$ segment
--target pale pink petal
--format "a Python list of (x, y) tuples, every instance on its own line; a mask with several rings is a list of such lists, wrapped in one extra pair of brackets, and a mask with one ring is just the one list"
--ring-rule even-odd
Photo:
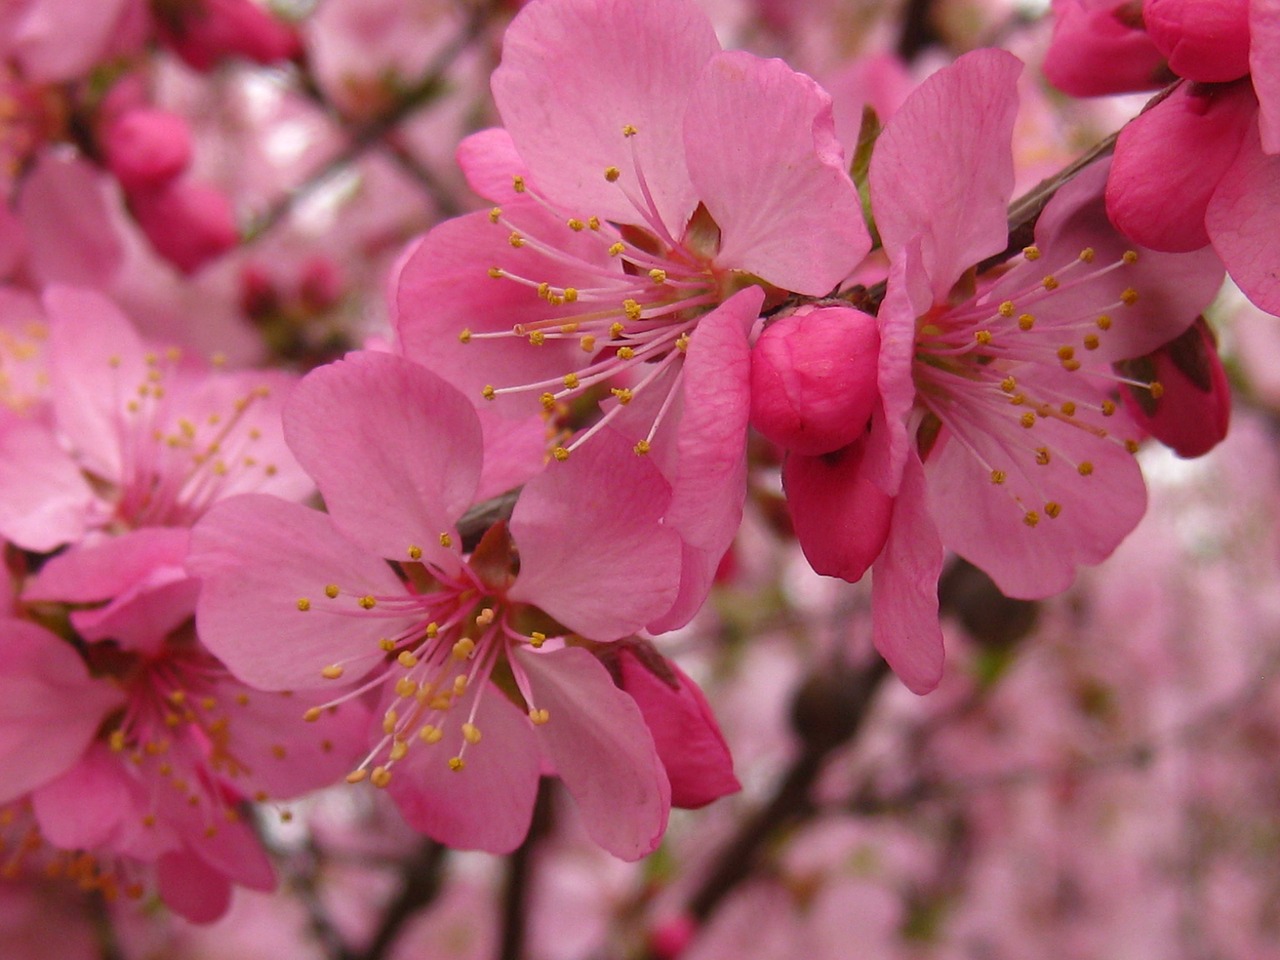
[(86, 161), (67, 159), (45, 150), (37, 160), (34, 168), (23, 180), (17, 200), (17, 212), (26, 235), (31, 268), (42, 284), (61, 283), (103, 288), (113, 283), (124, 262), (124, 247), (114, 223), (105, 192), (105, 176)]
[(317, 483), (335, 525), (368, 551), (394, 560), (408, 560), (410, 547), (416, 547), (424, 558), (450, 569), (457, 567), (457, 549), (442, 542), (445, 537), (457, 543), (456, 520), (471, 506), (481, 472), (483, 451), (481, 428), (471, 403), (457, 390), (420, 365), (391, 354), (361, 351), (310, 373), (297, 387), (285, 411), (285, 436), (296, 457)]
[(889, 534), (893, 500), (867, 478), (865, 460), (869, 439), (865, 438), (840, 450), (816, 457), (790, 453), (783, 465), (783, 485), (796, 537), (809, 563), (816, 572), (857, 582), (880, 554)]
[(25, 549), (48, 552), (65, 543), (77, 541), (84, 535), (98, 499), (77, 466), (47, 429), (37, 425), (19, 422), (0, 430), (0, 535)]
[(534, 729), (575, 803), (587, 832), (598, 845), (622, 859), (635, 860), (655, 850), (665, 830), (670, 806), (670, 786), (645, 721), (634, 700), (615, 686), (607, 670), (589, 653), (579, 647), (540, 652), (522, 646), (511, 649), (515, 665), (526, 675), (532, 695), (531, 709), (546, 710), (550, 719)]
[(1206, 225), (1214, 246), (1234, 281), (1252, 302), (1269, 313), (1280, 314), (1280, 214), (1280, 156), (1263, 153), (1256, 129), (1250, 131), (1236, 161), (1223, 178), (1208, 207)]
[(913, 452), (906, 461), (900, 492), (894, 503), (891, 531), (883, 553), (872, 570), (873, 644), (908, 689), (919, 694), (929, 693), (940, 682), (945, 655), (938, 615), (937, 583), (942, 570), (944, 551), (925, 500), (924, 475), (920, 462)]
[(1250, 57), (1251, 79), (1260, 106), (1259, 121), (1262, 147), (1267, 154), (1280, 153), (1280, 0), (1252, 0), (1249, 5)]
[(853, 270), (871, 248), (857, 192), (847, 172), (843, 151), (835, 136), (830, 97), (811, 78), (795, 72), (780, 60), (764, 60), (744, 52), (726, 52), (711, 58), (692, 96), (683, 126), (689, 172), (698, 195), (721, 230), (721, 244), (715, 264), (759, 276), (777, 287), (815, 296), (827, 294)]
[(109, 298), (92, 290), (53, 285), (46, 290), (43, 299), (49, 327), (49, 359), (53, 400), (59, 428), (72, 443), (77, 458), (87, 470), (114, 482), (123, 476), (122, 435), (126, 403), (136, 399), (138, 388), (148, 383), (147, 350), (132, 324)]
[[(1184, 84), (1160, 104), (1131, 121), (1120, 133), (1106, 191), (1107, 212), (1117, 228), (1137, 243), (1155, 250), (1187, 251), (1208, 245), (1209, 238), (1205, 228), (1205, 214), (1211, 195), (1230, 167), (1256, 114), (1256, 104), (1246, 82), (1224, 87), (1194, 87)], [(1168, 161), (1173, 155), (1180, 159), (1176, 164)]]
[[(642, 219), (624, 191), (640, 198), (636, 159), (667, 230), (678, 236), (697, 202), (684, 157), (683, 118), (690, 97), (708, 60), (721, 49), (710, 20), (694, 0), (661, 0), (639, 5), (628, 0), (545, 2), (529, 3), (512, 23), (504, 37), (502, 62), (490, 81), (498, 109), (538, 188), (560, 203), (575, 205), (571, 215), (635, 224)], [(616, 184), (606, 181), (603, 171), (612, 166), (622, 172)], [(639, 131), (633, 138), (623, 137), (627, 124)]]
[(125, 9), (134, 0), (100, 0), (86, 7), (75, 0), (41, 0), (27, 5), (26, 12), (15, 26), (15, 33), (6, 39), (6, 43), (24, 78), (34, 83), (54, 83), (82, 79), (102, 58)]
[(574, 631), (590, 639), (608, 641), (633, 633), (670, 608), (678, 592), (681, 539), (673, 529), (659, 525), (670, 501), (671, 488), (653, 464), (634, 453), (631, 443), (608, 429), (574, 452), (567, 462), (555, 463), (525, 486), (509, 525), (520, 556), (520, 573), (508, 596), (537, 606)]
[(1249, 71), (1250, 38), (1249, 21), (1250, 0), (1144, 0), (1142, 7), (1143, 26), (1158, 49), (1167, 57), (1169, 68), (1179, 76), (1203, 83), (1227, 82), (1245, 76)]
[(924, 81), (905, 101), (878, 139), (870, 171), (870, 187), (876, 223), (890, 258), (897, 260), (912, 237), (921, 237), (921, 252), (935, 301), (942, 302), (962, 273), (985, 257), (1004, 249), (1007, 242), (1006, 206), (1014, 186), (1011, 138), (1018, 105), (1016, 83), (1023, 64), (1008, 52), (990, 49), (971, 52)]
[(675, 664), (652, 651), (643, 656), (633, 647), (623, 646), (617, 651), (621, 687), (632, 697), (643, 714), (671, 785), (671, 801), (674, 806), (690, 809), (702, 807), (718, 798), (740, 790), (741, 786), (733, 772), (733, 759), (707, 700), (699, 686)]
[(86, 667), (71, 645), (34, 624), (12, 619), (0, 620), (0, 803), (8, 802), (64, 772), (77, 760), (91, 742), (107, 713), (122, 702), (122, 696), (110, 684), (90, 679)]
[[(382, 661), (376, 654), (379, 638), (393, 635), (416, 621), (362, 613), (360, 597), (402, 595), (405, 589), (382, 559), (372, 556), (338, 532), (325, 514), (266, 495), (249, 494), (219, 502), (194, 528), (188, 569), (204, 581), (196, 613), (200, 638), (240, 679), (260, 689), (310, 688), (333, 683), (321, 677), (322, 668), (352, 658), (359, 658), (349, 672), (352, 680)], [(327, 597), (325, 587), (331, 584), (341, 589), (337, 597)]]
[(159, 566), (182, 566), (189, 546), (190, 531), (186, 529), (153, 527), (131, 531), (90, 546), (74, 547), (50, 559), (28, 583), (22, 594), (26, 600), (90, 603), (107, 600), (135, 585)]
[[(468, 716), (476, 696), (480, 699), (474, 722), (483, 739), (461, 751), (465, 766), (459, 770), (452, 769), (448, 761), (462, 750), (463, 736), (454, 724), (443, 728), (447, 736), (437, 744), (413, 742), (405, 759), (392, 767), (392, 778), (388, 789), (409, 825), (446, 845), (506, 854), (518, 847), (528, 832), (542, 766), (539, 748), (529, 720), (491, 684), (475, 684), (451, 709), (450, 714), (459, 718)], [(381, 713), (375, 735), (381, 736)]]
[(521, 486), (541, 471), (546, 466), (548, 445), (545, 420), (539, 414), (521, 418), (509, 418), (489, 409), (479, 408), (478, 413), (483, 435), (484, 461), (480, 479), (474, 498), (479, 503)]
[(518, 198), (514, 186), (515, 176), (531, 177), (507, 130), (503, 128), (488, 128), (469, 135), (461, 141), (456, 152), (456, 159), (471, 189), (482, 198), (494, 203), (508, 203)]

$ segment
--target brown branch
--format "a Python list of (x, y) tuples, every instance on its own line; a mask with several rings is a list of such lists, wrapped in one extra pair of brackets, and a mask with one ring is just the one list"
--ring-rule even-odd
[(443, 870), (448, 848), (434, 841), (425, 840), (411, 859), (402, 868), (400, 890), (385, 912), (379, 926), (365, 951), (356, 955), (356, 960), (382, 960), (387, 956), (402, 932), (406, 923), (432, 902), (441, 890), (443, 882)]

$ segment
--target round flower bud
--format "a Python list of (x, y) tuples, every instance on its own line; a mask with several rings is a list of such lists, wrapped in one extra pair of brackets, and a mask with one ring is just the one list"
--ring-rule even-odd
[(879, 394), (876, 381), (879, 340), (876, 318), (848, 307), (805, 307), (768, 325), (753, 347), (751, 369), (751, 424), (764, 436), (787, 449), (800, 454), (816, 456), (842, 448), (863, 434)]

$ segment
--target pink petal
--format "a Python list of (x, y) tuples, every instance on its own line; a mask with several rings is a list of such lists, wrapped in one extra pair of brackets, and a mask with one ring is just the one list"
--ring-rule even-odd
[[(409, 825), (446, 845), (497, 853), (510, 853), (524, 840), (530, 824), (541, 770), (540, 752), (529, 720), (495, 688), (486, 683), (474, 685), (450, 710), (455, 717), (468, 717), (475, 697), (480, 699), (474, 722), (484, 738), (477, 744), (468, 744), (463, 754), (465, 768), (454, 771), (447, 761), (458, 753), (464, 739), (456, 726), (446, 729), (446, 738), (437, 744), (413, 743), (405, 759), (394, 767), (388, 790)], [(376, 735), (381, 735), (380, 716)]]
[(457, 549), (442, 545), (442, 536), (457, 542), (456, 521), (472, 504), (482, 466), (482, 432), (471, 403), (462, 394), (422, 366), (388, 353), (362, 352), (311, 372), (297, 387), (285, 411), (285, 437), (300, 462), (317, 483), (335, 525), (366, 550), (390, 559), (408, 560), (410, 547), (417, 547), (426, 559), (453, 570), (457, 565)]
[[(693, 0), (655, 0), (644, 5), (616, 0), (529, 3), (512, 22), (504, 37), (502, 62), (491, 80), (495, 103), (538, 188), (583, 219), (592, 214), (621, 223), (637, 223), (641, 218), (622, 190), (639, 193), (633, 150), (666, 228), (678, 236), (697, 202), (684, 159), (683, 116), (705, 63), (721, 49), (710, 20)], [(622, 172), (616, 185), (605, 180), (604, 170), (612, 165)], [(639, 134), (629, 139), (622, 134), (625, 125), (635, 126)]]
[(51, 151), (42, 151), (34, 168), (24, 179), (17, 200), (17, 211), (26, 236), (32, 270), (41, 284), (62, 283), (105, 289), (114, 282), (123, 265), (125, 252), (106, 197), (104, 183), (107, 174), (99, 172), (86, 161), (67, 159)]
[(780, 60), (764, 60), (744, 52), (719, 53), (710, 60), (691, 98), (683, 125), (690, 175), (698, 195), (721, 230), (721, 246), (715, 258), (717, 265), (756, 275), (781, 288), (815, 296), (827, 294), (850, 273), (870, 249), (870, 239), (863, 222), (859, 197), (846, 169), (842, 148), (836, 139), (829, 95), (807, 76), (795, 72)]
[[(333, 683), (320, 677), (322, 668), (356, 656), (366, 671), (382, 660), (374, 655), (380, 638), (391, 635), (415, 622), (411, 619), (358, 615), (360, 596), (401, 596), (405, 589), (382, 559), (371, 555), (339, 533), (325, 514), (266, 495), (248, 494), (218, 503), (194, 528), (188, 569), (204, 581), (196, 613), (200, 640), (242, 680), (261, 689), (311, 688)], [(340, 587), (342, 593), (331, 600), (324, 591), (329, 583)], [(364, 670), (352, 670), (351, 680)]]
[(924, 474), (918, 458), (912, 451), (904, 468), (901, 491), (895, 500), (890, 535), (884, 551), (872, 570), (873, 644), (904, 684), (914, 693), (924, 694), (935, 688), (941, 679), (945, 654), (938, 616), (937, 586), (944, 558), (943, 548), (925, 503)]
[(106, 744), (98, 743), (89, 747), (77, 763), (60, 776), (36, 789), (31, 796), (33, 810), (42, 834), (51, 843), (63, 849), (92, 849), (118, 841), (121, 828), (139, 817), (127, 777), (122, 769), (119, 756), (110, 752)]
[(102, 0), (87, 8), (72, 0), (42, 0), (27, 4), (27, 10), (16, 25), (15, 34), (6, 40), (24, 78), (33, 83), (55, 83), (80, 79), (86, 76), (102, 57), (130, 0)]
[(1251, 79), (1260, 107), (1259, 124), (1263, 149), (1268, 154), (1280, 153), (1280, 0), (1253, 0), (1249, 5), (1250, 59)]
[[(1256, 114), (1256, 105), (1246, 82), (1224, 87), (1194, 87), (1184, 84), (1160, 104), (1126, 124), (1118, 139), (1106, 192), (1107, 211), (1117, 228), (1137, 243), (1153, 249), (1182, 252), (1205, 246), (1210, 241), (1204, 225), (1206, 208), (1215, 189), (1226, 174)], [(1170, 156), (1178, 156), (1179, 163), (1168, 163)]]
[(88, 747), (107, 713), (122, 702), (122, 697), (110, 684), (90, 679), (84, 663), (69, 644), (34, 624), (11, 619), (0, 622), (4, 641), (0, 646), (0, 804), (12, 800), (67, 770)]
[(871, 194), (876, 223), (891, 260), (899, 258), (907, 242), (917, 235), (921, 237), (923, 264), (936, 302), (942, 302), (962, 273), (985, 257), (1004, 249), (1007, 243), (1006, 206), (1015, 184), (1010, 142), (1018, 105), (1016, 83), (1023, 64), (1009, 53), (992, 49), (970, 52), (923, 82), (908, 98), (886, 126), (877, 143), (870, 171)]
[(456, 152), (457, 161), (471, 189), (481, 197), (493, 203), (508, 203), (519, 198), (513, 186), (515, 176), (531, 177), (508, 132), (502, 128), (488, 128), (469, 135), (461, 141)]
[(665, 830), (670, 806), (670, 786), (637, 703), (615, 686), (606, 669), (588, 652), (577, 647), (541, 652), (520, 645), (511, 650), (514, 663), (526, 676), (532, 693), (531, 709), (547, 710), (550, 719), (534, 729), (576, 805), (588, 834), (600, 846), (622, 859), (635, 860), (655, 850)]
[(231, 902), (231, 886), (226, 876), (189, 851), (184, 850), (165, 855), (157, 862), (157, 883), (161, 898), (167, 906), (180, 916), (193, 923), (211, 923), (225, 914)]
[(1235, 161), (1223, 178), (1208, 207), (1206, 225), (1214, 246), (1234, 281), (1252, 302), (1269, 313), (1280, 314), (1280, 272), (1277, 268), (1280, 221), (1280, 157), (1262, 152), (1258, 131), (1251, 129)]
[(77, 541), (84, 535), (98, 499), (78, 468), (48, 431), (33, 423), (19, 422), (0, 430), (0, 535), (25, 549), (48, 552), (65, 543)]
[(88, 546), (75, 547), (49, 560), (28, 583), (23, 596), (29, 600), (48, 600), (75, 603), (91, 603), (109, 599), (133, 586), (159, 566), (182, 566), (186, 557), (190, 536), (190, 530), (175, 528), (143, 528)]
[(547, 464), (547, 447), (546, 422), (538, 415), (521, 418), (509, 418), (489, 409), (481, 408), (477, 410), (483, 434), (484, 458), (482, 473), (474, 496), (475, 502), (481, 502), (519, 487), (541, 472)]
[(1129, 23), (1122, 13), (1133, 6), (1125, 0), (1053, 0), (1054, 33), (1043, 63), (1044, 74), (1054, 86), (1078, 98), (1147, 89), (1159, 86), (1167, 76), (1165, 60), (1141, 26)]
[(1177, 75), (1202, 83), (1219, 83), (1237, 79), (1249, 73), (1250, 36), (1249, 23), (1249, 0), (1144, 0), (1142, 7), (1143, 25), (1155, 45), (1168, 59), (1169, 68)]
[(574, 631), (590, 639), (610, 641), (634, 632), (669, 609), (677, 596), (681, 539), (674, 530), (659, 525), (670, 501), (671, 488), (653, 464), (634, 453), (631, 442), (607, 429), (575, 451), (567, 462), (555, 463), (525, 486), (509, 525), (521, 557), (520, 573), (508, 596), (536, 605)]

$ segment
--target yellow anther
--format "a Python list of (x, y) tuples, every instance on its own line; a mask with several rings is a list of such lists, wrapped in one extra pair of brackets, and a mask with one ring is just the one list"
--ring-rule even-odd
[(463, 737), (468, 743), (473, 745), (479, 743), (482, 738), (481, 732), (473, 723), (464, 723), (462, 726)]
[(416, 561), (421, 560), (423, 553), (422, 548), (416, 545), (410, 545), (407, 550), (407, 554), (411, 560)]
[(373, 609), (377, 603), (376, 599), (371, 595), (365, 595), (358, 599), (358, 604), (362, 609), (367, 610)]
[(1000, 388), (1004, 393), (1009, 394), (1015, 390), (1016, 386), (1016, 381), (1014, 377), (1010, 375), (1003, 379), (1000, 384)]
[(468, 685), (468, 678), (464, 675), (459, 675), (454, 678), (453, 685), (453, 691), (455, 696), (460, 696), (465, 693)]
[(388, 755), (389, 760), (394, 762), (401, 760), (407, 755), (408, 749), (408, 742), (398, 740), (393, 743)]
[(344, 668), (340, 665), (334, 664), (324, 667), (321, 671), (321, 675), (326, 679), (332, 680), (340, 678), (345, 673)]
[(1058, 502), (1054, 501), (1049, 501), (1044, 506), (1045, 514), (1052, 519), (1056, 518), (1060, 515), (1062, 508)]
[(987, 345), (992, 341), (992, 333), (988, 330), (979, 330), (974, 333), (974, 339), (978, 344)]
[(530, 634), (530, 641), (532, 646), (536, 649), (542, 647), (546, 640), (546, 635), (537, 631), (535, 631)]
[(998, 469), (993, 469), (990, 474), (991, 483), (998, 485), (1005, 483), (1007, 476), (1006, 472)]
[(485, 385), (481, 392), (483, 397), (488, 400), (493, 400), (496, 396), (496, 389), (491, 385)]
[(1068, 417), (1074, 416), (1076, 409), (1076, 404), (1071, 401), (1067, 401), (1060, 405), (1061, 413)]
[(677, 338), (675, 345), (678, 350), (682, 352), (686, 352), (691, 341), (687, 332), (682, 332)]
[(585, 224), (583, 221), (576, 218), (571, 218), (567, 220), (567, 225), (572, 231), (579, 232), (585, 228)]
[(628, 123), (623, 126), (622, 130), (623, 136), (629, 138), (634, 136), (638, 133), (638, 129), (633, 125)]
[(1081, 365), (1080, 361), (1073, 359), (1062, 361), (1062, 367), (1069, 372), (1074, 372), (1079, 369), (1080, 369)]
[(1106, 314), (1102, 314), (1097, 318), (1096, 323), (1097, 326), (1100, 330), (1107, 331), (1112, 327), (1112, 320), (1110, 316)]
[(580, 340), (580, 347), (585, 352), (591, 352), (595, 349), (596, 341), (596, 337), (592, 335), (584, 335)]
[(428, 702), (429, 709), (441, 712), (448, 711), (452, 706), (452, 695), (448, 692), (435, 696)]
[(578, 388), (580, 384), (580, 380), (576, 373), (571, 372), (563, 376), (562, 381), (566, 389), (573, 390)]
[(1139, 258), (1138, 251), (1130, 249), (1131, 250), (1126, 250), (1122, 256), (1122, 261), (1126, 264), (1131, 264), (1136, 263)]
[(495, 613), (493, 608), (484, 608), (475, 618), (475, 622), (477, 626), (486, 627), (492, 624), (495, 619)]
[(1065, 345), (1058, 348), (1057, 353), (1058, 358), (1064, 361), (1072, 359), (1074, 356), (1074, 349), (1070, 346), (1065, 346)]
[(494, 206), (488, 213), (488, 217), (491, 223), (498, 223), (502, 215), (502, 211), (500, 207)]
[(622, 172), (616, 166), (607, 166), (604, 171), (604, 177), (609, 182), (616, 182), (619, 178)]
[(610, 327), (610, 336), (615, 339), (622, 336), (625, 331), (625, 327), (620, 321), (615, 321)]
[(524, 193), (526, 190), (526, 183), (524, 177), (521, 175), (513, 175), (513, 188), (516, 193)]
[(1126, 306), (1130, 306), (1137, 302), (1139, 295), (1137, 291), (1133, 288), (1128, 288), (1120, 294), (1120, 301)]
[[(565, 302), (565, 298), (559, 294), (552, 294), (547, 298), (547, 302), (552, 306), (562, 306)], [(536, 343), (541, 344), (543, 340), (543, 335), (541, 331), (537, 331), (535, 335), (531, 335), (530, 339)], [(534, 338), (536, 334), (537, 339)]]
[(452, 771), (459, 772), (465, 768), (465, 762), (461, 756), (455, 756), (449, 759), (448, 765)]
[(514, 231), (508, 236), (508, 243), (515, 248), (522, 248), (525, 244), (525, 240), (518, 232)]
[(567, 302), (576, 302), (579, 297), (579, 291), (573, 287), (565, 287), (563, 295), (563, 299)]
[(1093, 464), (1089, 461), (1082, 461), (1077, 467), (1078, 473), (1082, 476), (1088, 476), (1092, 474), (1094, 469)]
[(560, 462), (566, 461), (570, 455), (568, 449), (562, 446), (556, 446), (552, 451), (553, 458)]
[(1083, 337), (1083, 344), (1087, 350), (1096, 350), (1100, 344), (1100, 340), (1098, 336), (1094, 334), (1088, 334)]
[(305, 711), (303, 715), (304, 722), (314, 722), (318, 721), (322, 713), (321, 709), (317, 707), (313, 707)]
[(635, 350), (629, 346), (622, 346), (617, 351), (617, 355), (619, 359), (626, 360), (630, 360), (634, 358), (635, 354)]
[(649, 453), (651, 449), (651, 443), (646, 439), (642, 439), (635, 444), (634, 449), (635, 454), (640, 455), (645, 455)]
[(624, 252), (626, 246), (620, 241), (615, 241), (608, 249), (609, 256), (617, 256)]
[(551, 288), (549, 282), (544, 281), (544, 282), (539, 283), (536, 289), (537, 295), (544, 300), (549, 298), (551, 294)]
[(325, 595), (330, 599), (334, 599), (339, 595), (340, 591), (339, 587), (335, 584), (327, 584), (324, 589)]
[(124, 750), (126, 743), (124, 731), (116, 729), (109, 735), (108, 742), (111, 750), (115, 752), (120, 752)]
[(1028, 412), (1021, 415), (1020, 420), (1021, 425), (1025, 428), (1030, 428), (1036, 423), (1036, 417), (1034, 413)]
[(394, 652), (396, 645), (395, 641), (389, 638), (380, 638), (378, 644), (380, 649), (385, 652)]
[(1010, 300), (1006, 300), (999, 305), (998, 312), (1002, 317), (1009, 318), (1013, 316), (1015, 309), (1014, 303)]
[(633, 398), (633, 392), (628, 388), (612, 388), (611, 392), (617, 399), (621, 405), (627, 405)]
[(365, 780), (368, 775), (368, 771), (364, 769), (358, 769), (348, 773), (345, 779), (348, 784), (356, 784)]
[(377, 766), (372, 772), (370, 779), (372, 784), (378, 788), (385, 788), (389, 783), (391, 779), (391, 772), (383, 766)]
[(1042, 253), (1036, 245), (1031, 245), (1023, 248), (1023, 256), (1029, 261), (1033, 261), (1039, 259)]
[(1040, 521), (1040, 515), (1035, 511), (1028, 511), (1024, 516), (1023, 521), (1028, 527), (1036, 527)]
[(629, 298), (624, 300), (622, 305), (627, 318), (633, 321), (641, 319), (642, 313), (642, 307), (636, 300)]
[(464, 660), (468, 658), (475, 649), (476, 643), (470, 638), (464, 637), (456, 642), (452, 648), (452, 654), (455, 659), (460, 660)]
[(664, 269), (654, 268), (648, 272), (649, 277), (654, 283), (661, 284), (666, 282), (667, 278), (667, 273)]
[(1050, 291), (1057, 289), (1060, 285), (1060, 283), (1056, 277), (1052, 275), (1046, 275), (1041, 282), (1044, 289)]
[(398, 697), (407, 698), (415, 696), (418, 691), (418, 684), (411, 678), (406, 676), (400, 678), (396, 683), (394, 688)]
[(384, 715), (382, 726), (384, 734), (391, 735), (394, 731), (398, 722), (398, 713), (393, 709), (388, 709)]
[(438, 636), (439, 630), (438, 624), (433, 621), (428, 623), (425, 629), (425, 634), (428, 639), (434, 639)]
[(442, 532), (439, 537), (439, 542), (442, 547), (446, 549), (450, 549), (453, 543), (451, 535), (447, 532)]
[(1112, 401), (1108, 399), (1101, 402), (1101, 411), (1103, 415), (1108, 417), (1113, 415), (1116, 410), (1116, 404)]
[(1163, 396), (1164, 390), (1163, 385), (1158, 381), (1154, 381), (1149, 384), (1149, 391), (1152, 399), (1159, 399)]
[(555, 398), (553, 394), (549, 392), (544, 392), (539, 399), (541, 404), (545, 410), (549, 411), (553, 409), (555, 405)]
[(403, 667), (407, 669), (411, 669), (417, 665), (419, 661), (417, 656), (408, 650), (403, 650), (398, 654), (397, 659), (398, 663)]
[(437, 743), (443, 738), (443, 731), (439, 728), (430, 724), (426, 724), (420, 730), (418, 735), (420, 739), (427, 743)]
[(1137, 440), (1130, 439), (1126, 439), (1124, 443), (1126, 450), (1130, 453), (1135, 455), (1138, 451), (1140, 446)]
[(1096, 253), (1094, 249), (1090, 247), (1087, 247), (1083, 249), (1079, 255), (1079, 260), (1086, 263), (1093, 263), (1096, 257)]
[(302, 612), (306, 612), (310, 610), (311, 606), (311, 601), (307, 598), (299, 598), (296, 605), (298, 610)]
[(529, 711), (530, 720), (536, 725), (541, 725), (546, 724), (549, 720), (549, 713), (547, 709), (544, 708), (540, 709), (533, 709)]
[(1018, 317), (1018, 326), (1024, 332), (1032, 329), (1036, 320), (1033, 315), (1029, 313), (1024, 313)]
[(505, 274), (504, 269), (494, 266), (496, 267), (490, 267), (487, 272), (489, 277), (495, 279), (501, 279)]

